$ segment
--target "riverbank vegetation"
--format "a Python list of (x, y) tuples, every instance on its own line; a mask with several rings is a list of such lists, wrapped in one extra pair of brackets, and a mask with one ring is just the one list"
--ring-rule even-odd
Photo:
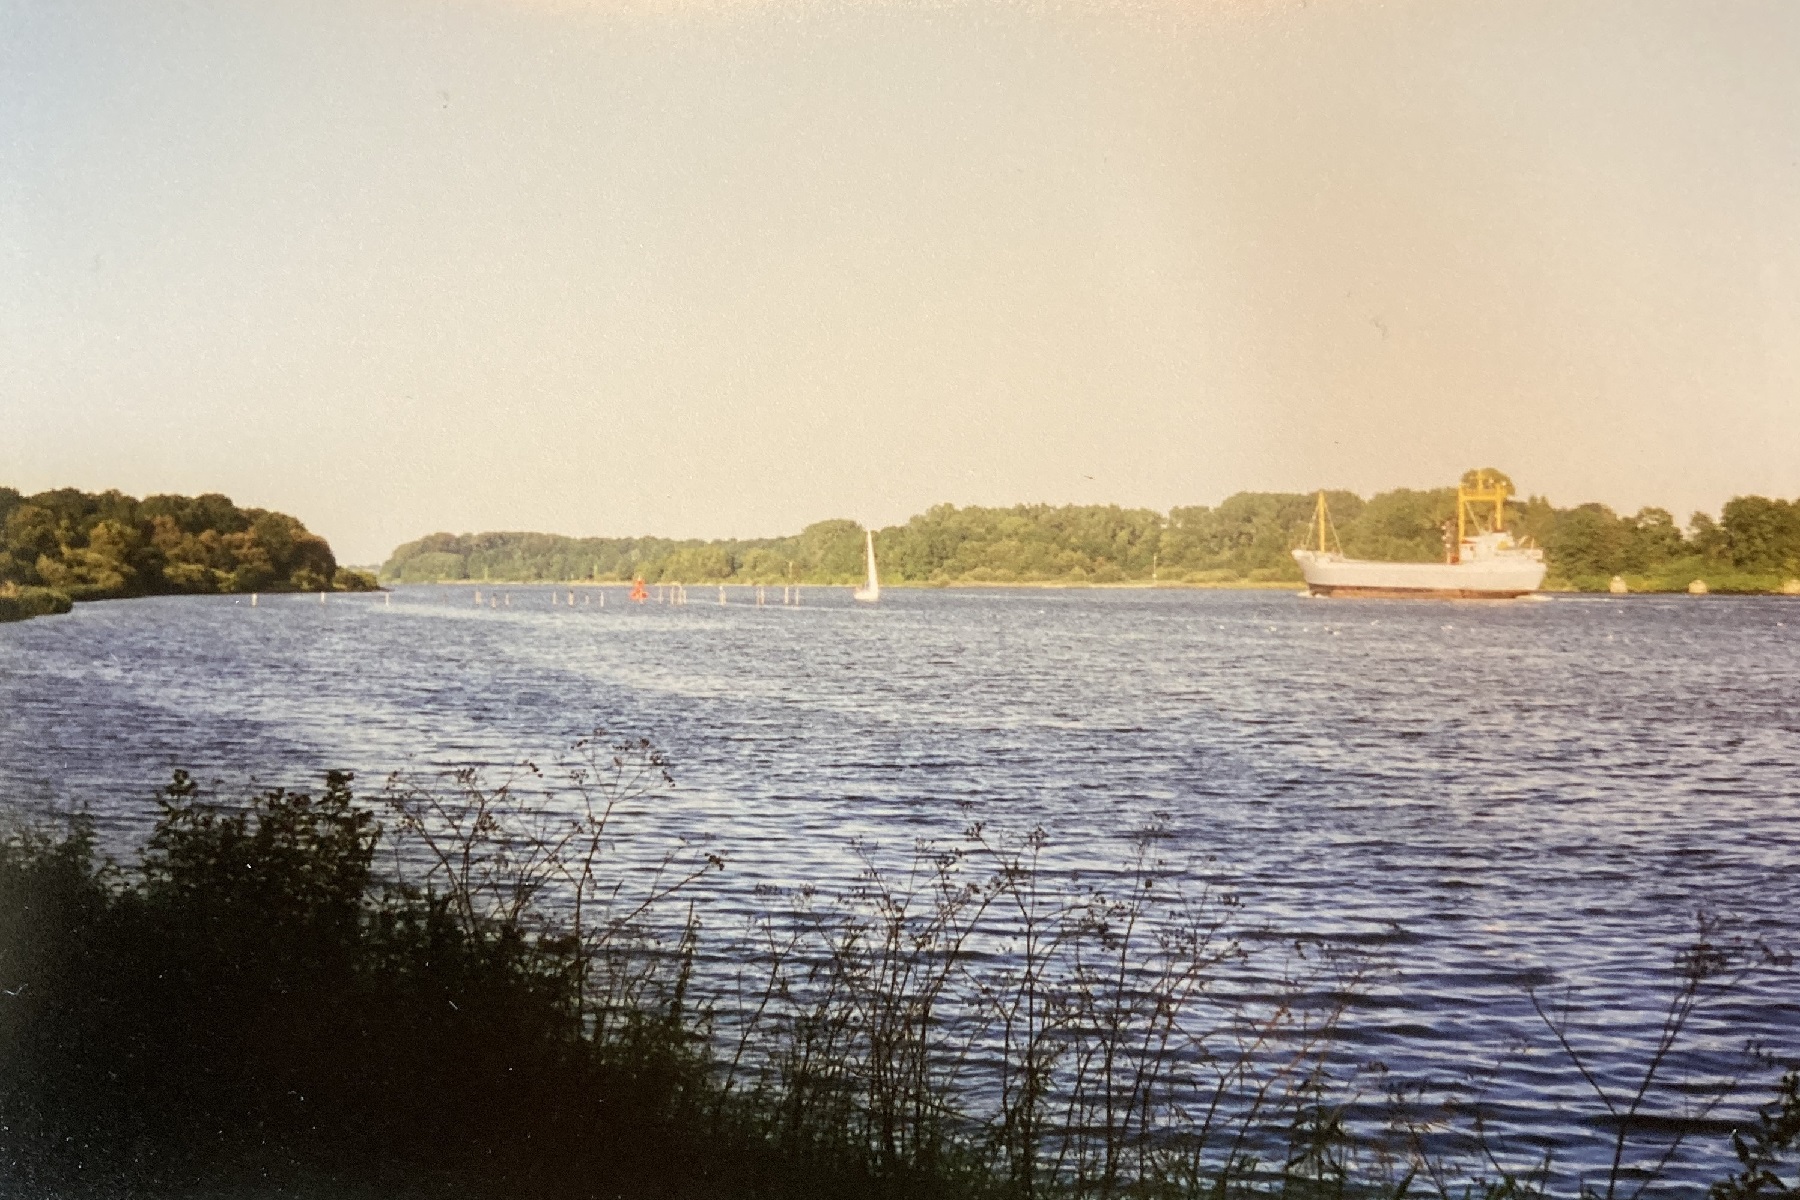
[[(183, 774), (161, 792), (158, 824), (130, 866), (100, 857), (90, 825), (0, 837), (0, 1192), (36, 1195), (182, 1194), (188, 1189), (279, 1192), (303, 1180), (336, 1195), (367, 1187), (386, 1195), (1030, 1198), (1324, 1196), (1526, 1197), (1557, 1192), (1569, 1169), (1489, 1132), (1481, 1090), (1427, 1094), (1395, 1086), (1341, 1034), (1351, 1013), (1372, 1012), (1386, 966), (1368, 956), (1255, 926), (1228, 893), (1190, 890), (1153, 827), (1110, 869), (1067, 872), (1042, 831), (1009, 837), (973, 821), (960, 838), (897, 855), (859, 844), (860, 872), (841, 889), (759, 890), (756, 918), (739, 931), (708, 926), (708, 898), (729, 864), (705, 845), (628, 854), (627, 814), (653, 810), (670, 779), (648, 744), (581, 741), (560, 769), (396, 777), (368, 804), (336, 773), (318, 794), (273, 790), (234, 804), (206, 795)], [(1686, 1139), (1722, 1135), (1707, 1120), (1731, 1090), (1681, 1052), (1685, 1025), (1764, 960), (1705, 921), (1676, 964), (1664, 1033), (1623, 1060), (1617, 1028), (1581, 1029), (1573, 999), (1531, 996), (1566, 1058), (1560, 1075), (1539, 1059), (1521, 1074), (1531, 1087), (1587, 1079), (1595, 1111), (1568, 1111), (1569, 1127), (1608, 1131), (1582, 1194), (1624, 1200), (1658, 1184)], [(1799, 1105), (1792, 1075), (1735, 1142), (1742, 1170), (1719, 1185), (1719, 1200), (1790, 1193)]]
[[(1313, 494), (1239, 493), (1214, 506), (1178, 507), (1167, 513), (1111, 506), (938, 507), (875, 534), (884, 582), (900, 584), (1127, 583), (1213, 585), (1298, 582), (1299, 574), (1289, 552), (1304, 541), (1314, 512)], [(846, 584), (862, 578), (862, 528), (849, 520), (819, 522), (793, 537), (711, 541), (640, 538), (575, 538), (535, 533), (435, 534), (399, 547), (380, 571), (391, 582), (491, 581), (645, 581)], [(1544, 548), (1555, 588), (1605, 591), (1615, 575), (1637, 591), (1680, 591), (1699, 578), (1714, 592), (1769, 592), (1800, 576), (1800, 502), (1749, 496), (1730, 500), (1718, 518), (1696, 512), (1684, 530), (1664, 509), (1647, 508), (1625, 517), (1598, 503), (1560, 509), (1541, 496), (1510, 503), (1511, 526)], [(1444, 525), (1455, 518), (1455, 489), (1396, 489), (1366, 499), (1342, 490), (1327, 493), (1337, 540), (1351, 557), (1399, 561), (1440, 561), (1444, 553)]]
[(38, 587), (21, 587), (10, 581), (0, 584), (0, 622), (24, 620), (32, 617), (65, 613), (71, 610), (73, 602), (67, 594), (54, 589)]
[(87, 493), (68, 487), (27, 496), (0, 486), (0, 621), (67, 611), (71, 601), (191, 593), (371, 590), (377, 586), (371, 575), (338, 567), (329, 544), (288, 514), (236, 506), (227, 496), (211, 494), (194, 497), (155, 495), (140, 500), (115, 491)]

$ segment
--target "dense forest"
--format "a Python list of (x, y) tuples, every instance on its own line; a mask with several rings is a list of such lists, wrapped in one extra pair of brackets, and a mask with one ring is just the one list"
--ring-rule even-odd
[(15, 489), (0, 487), (0, 617), (67, 610), (70, 601), (164, 594), (272, 591), (369, 590), (377, 585), (368, 574), (339, 568), (328, 543), (287, 514), (237, 506), (225, 495), (131, 497), (115, 491), (93, 494), (66, 487), (25, 497)]
[[(934, 507), (903, 524), (876, 531), (883, 581), (898, 583), (1283, 583), (1300, 579), (1289, 551), (1305, 539), (1314, 511), (1313, 493), (1238, 493), (1216, 506), (1177, 507), (1167, 514), (1109, 506)], [(681, 541), (652, 538), (576, 538), (536, 533), (435, 534), (397, 548), (380, 573), (394, 582), (579, 580), (845, 584), (858, 579), (862, 569), (862, 528), (850, 520), (812, 524), (797, 536), (751, 540)], [(1800, 502), (1749, 496), (1731, 500), (1718, 518), (1696, 512), (1684, 530), (1665, 509), (1647, 508), (1627, 517), (1594, 503), (1559, 509), (1540, 496), (1509, 503), (1510, 527), (1545, 549), (1552, 587), (1604, 590), (1616, 574), (1636, 590), (1680, 590), (1699, 577), (1714, 591), (1769, 591), (1800, 575)], [(1365, 499), (1345, 491), (1326, 493), (1337, 538), (1352, 557), (1400, 561), (1435, 561), (1443, 555), (1443, 524), (1455, 516), (1455, 488), (1420, 491), (1400, 488)]]

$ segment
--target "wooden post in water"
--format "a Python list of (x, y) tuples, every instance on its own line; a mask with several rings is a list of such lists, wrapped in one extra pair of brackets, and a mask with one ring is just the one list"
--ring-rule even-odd
[(257, 607), (258, 603), (258, 594), (253, 592), (252, 597), (252, 607)]

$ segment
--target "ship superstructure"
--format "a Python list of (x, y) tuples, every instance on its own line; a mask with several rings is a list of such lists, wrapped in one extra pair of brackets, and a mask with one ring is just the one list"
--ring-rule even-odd
[(1517, 539), (1506, 528), (1505, 503), (1512, 489), (1504, 479), (1480, 470), (1458, 487), (1455, 541), (1446, 533), (1446, 561), (1441, 563), (1387, 562), (1352, 559), (1326, 545), (1331, 522), (1323, 490), (1319, 493), (1314, 522), (1317, 546), (1292, 551), (1311, 595), (1389, 598), (1492, 599), (1513, 598), (1537, 591), (1546, 573), (1542, 551)]

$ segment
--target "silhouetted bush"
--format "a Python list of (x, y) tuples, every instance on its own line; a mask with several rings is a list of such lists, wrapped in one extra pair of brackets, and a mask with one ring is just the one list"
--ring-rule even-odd
[(0, 1116), (11, 1188), (40, 1194), (125, 1180), (138, 1188), (297, 1167), (343, 1171), (415, 1168), (422, 1179), (452, 1173), (510, 1192), (677, 1194), (722, 1165), (731, 1139), (710, 1139), (696, 1116), (710, 1106), (703, 1060), (676, 1020), (638, 1012), (603, 1043), (580, 1030), (577, 943), (504, 921), (472, 929), (458, 917), (455, 897), (374, 878), (375, 813), (352, 802), (348, 775), (331, 774), (321, 795), (270, 790), (238, 810), (203, 802), (191, 780), (180, 774), (161, 796), (162, 814), (135, 879), (95, 857), (91, 832), (79, 822), (61, 839), (20, 832), (0, 843), (0, 972), (8, 992), (0, 1006)]
[[(1370, 966), (1316, 944), (1274, 954), (1227, 894), (1183, 894), (1180, 872), (1157, 857), (1162, 830), (1145, 829), (1134, 856), (1084, 883), (1048, 867), (1043, 832), (1007, 839), (975, 823), (948, 844), (923, 844), (900, 866), (864, 846), (862, 876), (843, 892), (764, 890), (764, 916), (740, 943), (714, 944), (715, 976), (696, 974), (699, 927), (683, 896), (726, 865), (717, 855), (679, 844), (651, 868), (627, 872), (609, 857), (621, 806), (642, 807), (671, 781), (652, 746), (584, 739), (555, 779), (529, 764), (496, 782), (479, 770), (392, 777), (375, 806), (356, 801), (348, 774), (329, 773), (319, 794), (274, 789), (235, 806), (210, 799), (182, 772), (162, 791), (156, 827), (130, 870), (99, 857), (89, 824), (0, 836), (0, 1193), (139, 1194), (317, 1179), (399, 1195), (831, 1197), (1173, 1197), (1546, 1194), (1548, 1173), (1506, 1169), (1475, 1104), (1439, 1117), (1395, 1102), (1392, 1139), (1349, 1128), (1366, 1080), (1334, 1053), (1338, 1025)], [(1728, 1093), (1684, 1075), (1673, 1054), (1688, 1021), (1768, 956), (1707, 920), (1677, 962), (1668, 1020), (1626, 1092), (1598, 1083), (1589, 1058), (1608, 1033), (1573, 1027), (1569, 1009), (1531, 1000), (1616, 1133), (1612, 1172), (1594, 1195), (1638, 1196)], [(1735, 1138), (1743, 1173), (1719, 1185), (1718, 1200), (1787, 1194), (1779, 1174), (1800, 1125), (1792, 1074), (1758, 1127)], [(1660, 1115), (1665, 1092), (1683, 1106), (1673, 1123)]]
[[(1714, 1200), (1742, 1200), (1800, 1196), (1800, 1163), (1793, 1159), (1800, 1150), (1800, 1070), (1790, 1070), (1778, 1083), (1774, 1100), (1759, 1111), (1756, 1125), (1751, 1130), (1734, 1132), (1732, 1142), (1741, 1170), (1713, 1187), (1711, 1194)], [(1780, 1177), (1784, 1167), (1788, 1174), (1787, 1181)]]

